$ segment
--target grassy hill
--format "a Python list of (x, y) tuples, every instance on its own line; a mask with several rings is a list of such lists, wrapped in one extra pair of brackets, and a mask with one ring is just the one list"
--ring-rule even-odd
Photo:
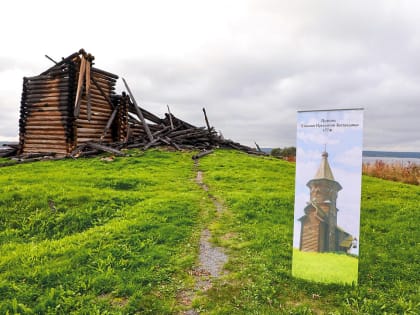
[[(197, 294), (192, 306), (204, 314), (415, 314), (420, 313), (419, 271), (419, 245), (420, 233), (418, 227), (420, 187), (390, 182), (368, 177), (363, 178), (363, 192), (358, 286), (316, 283), (293, 278), (291, 274), (294, 177), (294, 164), (266, 157), (255, 157), (238, 152), (221, 150), (200, 160), (199, 165), (194, 167), (190, 153), (157, 151), (133, 152), (131, 157), (117, 158), (109, 163), (98, 158), (41, 162), (0, 168), (0, 314), (179, 314), (188, 309), (180, 299), (180, 293), (194, 288), (195, 279), (191, 273), (198, 259), (200, 233), (207, 225), (211, 231), (214, 244), (225, 247), (229, 260), (225, 267), (228, 272), (214, 283), (211, 289)], [(208, 196), (194, 181), (197, 170), (201, 170), (210, 193), (224, 205), (225, 211), (219, 214)]]

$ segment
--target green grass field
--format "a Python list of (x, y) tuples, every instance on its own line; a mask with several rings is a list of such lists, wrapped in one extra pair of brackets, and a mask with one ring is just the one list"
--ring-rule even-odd
[(293, 250), (292, 267), (292, 275), (296, 277), (313, 281), (328, 283), (356, 284), (358, 279), (358, 261), (357, 257), (353, 257), (345, 254), (325, 253), (303, 252), (294, 248)]
[(318, 283), (292, 277), (292, 238), (295, 165), (268, 157), (256, 157), (233, 151), (220, 150), (200, 160), (199, 168), (210, 191), (226, 208), (220, 215), (205, 192), (195, 182), (196, 170), (191, 159), (192, 153), (153, 151), (143, 152), (131, 151), (131, 157), (116, 158), (114, 162), (104, 162), (99, 158), (40, 162), (0, 168), (0, 314), (180, 314), (186, 309), (179, 300), (179, 292), (194, 289), (194, 278), (190, 272), (198, 260), (198, 239), (203, 228), (209, 224), (214, 243), (225, 247), (229, 258), (226, 268), (229, 273), (218, 279), (209, 291), (198, 294), (192, 304), (203, 314), (420, 314), (419, 245), (420, 233), (418, 227), (420, 187), (386, 181), (368, 177), (363, 177), (359, 270), (359, 285)]

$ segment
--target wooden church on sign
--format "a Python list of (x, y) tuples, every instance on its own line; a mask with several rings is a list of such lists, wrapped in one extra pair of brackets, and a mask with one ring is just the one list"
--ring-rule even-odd
[(304, 210), (304, 214), (299, 220), (301, 223), (300, 246), (300, 251), (325, 252), (336, 252), (340, 251), (347, 252), (352, 246), (353, 237), (342, 229), (337, 226), (337, 218), (338, 210), (336, 205), (338, 193), (343, 187), (334, 178), (332, 171), (328, 162), (328, 153), (324, 151), (322, 154), (322, 158), (320, 166), (313, 179), (309, 180), (307, 185), (310, 190), (310, 200)]

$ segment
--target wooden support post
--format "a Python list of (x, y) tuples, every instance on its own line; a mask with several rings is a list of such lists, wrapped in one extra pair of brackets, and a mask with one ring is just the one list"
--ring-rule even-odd
[(127, 92), (128, 92), (133, 102), (136, 112), (140, 119), (147, 134), (151, 143), (154, 139), (152, 134), (145, 120), (140, 108), (139, 107), (129, 87), (124, 78), (122, 78), (123, 81), (126, 88), (127, 88)]
[(54, 63), (56, 64), (59, 62), (57, 62), (47, 55), (45, 55), (45, 57)]
[(86, 68), (85, 73), (86, 71), (86, 77), (85, 81), (87, 98), (87, 116), (89, 123), (91, 120), (91, 87), (91, 61), (89, 60), (87, 60), (86, 64)]
[(174, 127), (172, 117), (172, 115), (170, 111), (169, 105), (167, 105), (170, 122), (171, 128), (173, 131)]
[(255, 144), (258, 151), (261, 152), (262, 152), (262, 151), (258, 144), (254, 141)]
[(115, 118), (118, 111), (119, 106), (116, 106), (116, 107), (113, 111), (107, 123), (106, 127), (105, 127), (102, 135), (100, 139), (103, 140), (111, 126), (112, 123)]
[(79, 115), (80, 111), (80, 103), (82, 95), (83, 87), (83, 81), (85, 73), (86, 65), (86, 60), (84, 56), (82, 54), (81, 60), (77, 89), (75, 101), (74, 110), (74, 115), (76, 119)]
[(211, 132), (211, 127), (210, 127), (206, 112), (205, 108), (203, 106), (203, 111), (205, 118), (206, 124), (209, 132)]

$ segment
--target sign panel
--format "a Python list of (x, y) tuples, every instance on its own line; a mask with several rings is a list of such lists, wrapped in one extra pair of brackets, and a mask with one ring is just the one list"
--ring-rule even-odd
[(341, 110), (298, 111), (297, 124), (297, 138), (294, 224), (292, 275), (296, 277), (319, 282), (336, 283), (357, 283), (358, 273), (361, 185), (363, 127), (363, 109), (345, 109)]

